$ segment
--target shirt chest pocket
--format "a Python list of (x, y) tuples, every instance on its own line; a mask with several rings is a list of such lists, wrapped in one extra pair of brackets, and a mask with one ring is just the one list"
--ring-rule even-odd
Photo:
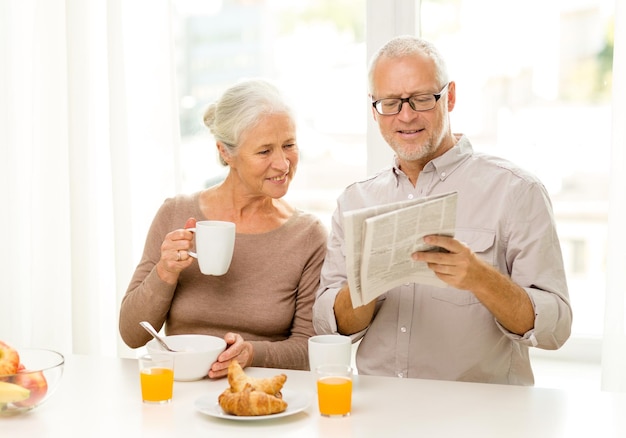
[(484, 229), (466, 229), (458, 228), (455, 233), (455, 238), (460, 241), (466, 244), (479, 258), (493, 266), (496, 266), (495, 235), (495, 231)]
[[(495, 233), (493, 230), (479, 229), (468, 229), (458, 228), (455, 233), (455, 238), (464, 243), (482, 260), (495, 267), (496, 254), (495, 253)], [(474, 304), (480, 302), (472, 292), (451, 288), (441, 288), (436, 290), (432, 289), (431, 298), (436, 300), (443, 301), (460, 306), (464, 306)]]

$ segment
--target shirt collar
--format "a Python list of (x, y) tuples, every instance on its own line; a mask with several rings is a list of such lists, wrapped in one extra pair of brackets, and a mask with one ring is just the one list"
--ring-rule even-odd
[[(454, 134), (457, 138), (457, 142), (452, 148), (442, 155), (434, 159), (427, 163), (423, 170), (424, 173), (436, 172), (440, 180), (444, 180), (450, 175), (465, 161), (473, 155), (473, 148), (467, 136), (460, 134)], [(397, 178), (404, 173), (400, 170), (397, 156), (393, 156), (393, 171)]]

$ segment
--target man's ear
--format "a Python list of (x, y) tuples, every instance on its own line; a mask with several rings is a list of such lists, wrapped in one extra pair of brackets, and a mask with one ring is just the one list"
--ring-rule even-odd
[(447, 100), (448, 110), (449, 112), (453, 110), (455, 106), (456, 98), (456, 93), (455, 82), (451, 81), (448, 86), (447, 96)]
[[(374, 107), (370, 103), (373, 119), (376, 123), (377, 122), (377, 118), (378, 114)], [(368, 95), (370, 101), (371, 103), (372, 96), (373, 95)]]

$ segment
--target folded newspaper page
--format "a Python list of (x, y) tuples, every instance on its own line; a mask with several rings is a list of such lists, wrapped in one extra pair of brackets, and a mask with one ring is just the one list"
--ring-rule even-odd
[(437, 278), (424, 262), (413, 261), (411, 253), (418, 251), (441, 250), (424, 243), (423, 237), (427, 235), (439, 235), (454, 236), (456, 220), (457, 191), (444, 194), (349, 211), (343, 215), (345, 237), (347, 274), (353, 306), (357, 307), (368, 303), (383, 293), (394, 287), (410, 282), (439, 286), (445, 286), (444, 282)]

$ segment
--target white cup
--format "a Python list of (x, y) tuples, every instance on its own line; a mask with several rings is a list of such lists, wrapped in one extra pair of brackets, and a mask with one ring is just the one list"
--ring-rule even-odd
[(234, 248), (235, 236), (235, 225), (233, 222), (221, 221), (198, 221), (195, 228), (186, 229), (195, 233), (195, 238), (196, 252), (188, 251), (189, 255), (197, 259), (199, 266), (201, 272), (206, 275), (213, 275), (218, 276), (223, 275), (228, 271), (232, 258)]
[(321, 365), (340, 365), (351, 366), (351, 361), (352, 343), (350, 337), (341, 335), (318, 335), (309, 338), (308, 343), (309, 362), (310, 370), (314, 370)]

